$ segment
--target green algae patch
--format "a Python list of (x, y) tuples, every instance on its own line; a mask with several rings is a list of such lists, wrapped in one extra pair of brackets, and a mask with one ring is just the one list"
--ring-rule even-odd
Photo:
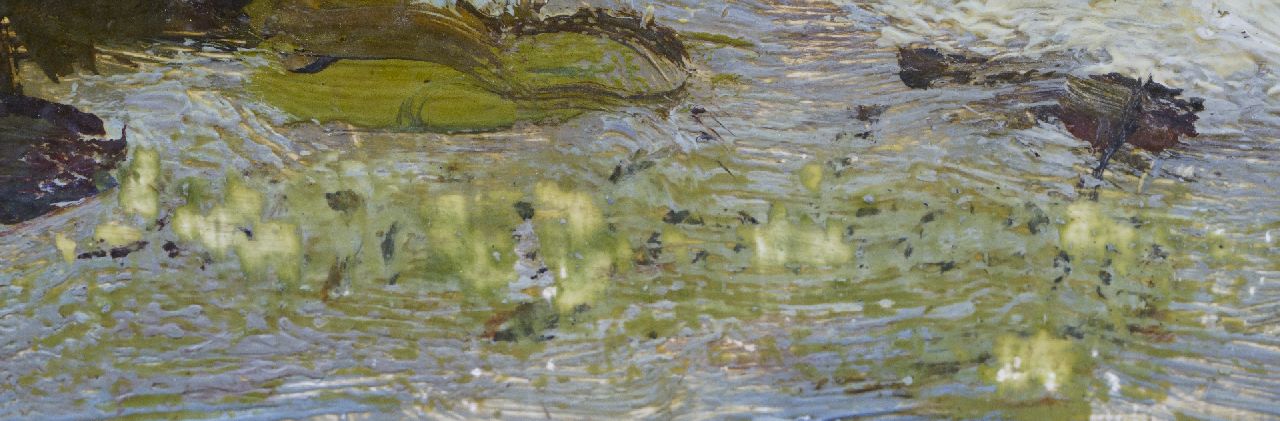
[(258, 221), (253, 224), (253, 239), (247, 236), (238, 242), (235, 249), (242, 269), (245, 273), (265, 278), (273, 267), (276, 275), (282, 280), (295, 281), (300, 278), (301, 250), (301, 239), (294, 224), (276, 222)]
[(618, 71), (624, 69), (632, 58), (622, 53), (622, 46), (613, 41), (581, 34), (554, 34), (540, 34), (518, 38), (508, 52), (513, 56), (508, 61), (509, 70), (514, 74), (519, 75), (524, 86), (545, 86), (568, 83), (577, 83), (598, 78), (598, 83), (606, 84), (610, 82), (608, 78)]
[(1057, 338), (1042, 330), (1033, 335), (1006, 335), (996, 339), (993, 351), (994, 361), (979, 368), (983, 381), (997, 385), (993, 396), (948, 396), (936, 397), (918, 411), (923, 413), (940, 412), (950, 417), (973, 418), (988, 418), (994, 415), (1002, 419), (1085, 419), (1091, 412), (1090, 406), (1092, 363), (1078, 344), (1069, 339)]
[(274, 66), (260, 67), (251, 78), (248, 90), (264, 100), (301, 120), (342, 121), (358, 126), (380, 128), (418, 128), (443, 131), (488, 130), (510, 126), (515, 122), (516, 104), (478, 86), (467, 76), (446, 66), (429, 62), (401, 60), (348, 60), (333, 64), (324, 71), (312, 74), (291, 73)]
[[(915, 336), (894, 341), (893, 347), (906, 356), (874, 361), (867, 377), (898, 380), (910, 376), (915, 389), (956, 382), (974, 387), (990, 386), (990, 392), (969, 396), (931, 396), (915, 413), (1007, 418), (1057, 413), (1069, 419), (1089, 415), (1089, 398), (1101, 387), (1090, 380), (1095, 359), (1088, 350), (1141, 347), (1149, 355), (1177, 355), (1167, 344), (1175, 337), (1169, 326), (1186, 326), (1189, 314), (1171, 309), (1171, 302), (1188, 301), (1200, 286), (1177, 280), (1175, 269), (1189, 264), (1183, 251), (1212, 244), (1213, 235), (1196, 236), (1177, 230), (1187, 221), (1109, 198), (1101, 201), (1033, 201), (996, 191), (983, 192), (955, 180), (918, 185), (878, 184), (847, 193), (825, 193), (816, 205), (773, 204), (766, 221), (756, 209), (738, 220), (736, 250), (752, 258), (736, 282), (741, 285), (766, 274), (795, 273), (817, 279), (802, 287), (782, 285), (763, 295), (740, 288), (733, 299), (768, 308), (771, 303), (800, 306), (838, 302), (858, 303), (845, 310), (876, 319), (919, 310), (921, 315), (895, 323), (900, 333), (925, 329), (934, 336), (927, 341)], [(791, 345), (793, 355), (840, 353), (842, 346), (817, 341)], [(1131, 376), (1146, 381), (1154, 376), (1140, 372)], [(873, 194), (874, 205), (857, 199)], [(853, 357), (851, 364), (871, 364)]]
[(520, 197), (513, 192), (494, 191), (480, 193), (448, 193), (436, 195), (424, 201), (422, 213), (429, 247), (425, 265), (439, 279), (456, 279), (462, 281), (462, 286), (485, 296), (496, 296), (507, 283), (515, 279), (515, 242), (511, 234), (520, 221), (518, 216), (510, 207)]
[(196, 205), (188, 205), (176, 209), (173, 221), (173, 229), (180, 239), (187, 241), (197, 241), (212, 251), (215, 255), (224, 256), (240, 239), (248, 237), (241, 229), (250, 226), (257, 217), (236, 211), (234, 206), (219, 205), (206, 212), (202, 212)]
[(571, 16), (536, 17), (526, 14), (491, 16), (463, 2), (450, 7), (382, 2), (310, 2), (285, 0), (259, 1), (246, 8), (253, 27), (269, 37), (261, 46), (280, 55), (280, 59), (258, 69), (250, 79), (250, 91), (264, 101), (292, 115), (299, 121), (340, 121), (367, 128), (460, 132), (489, 131), (510, 127), (518, 122), (540, 123), (565, 120), (586, 111), (671, 101), (687, 79), (684, 48), (671, 30), (646, 23), (639, 16), (616, 15), (597, 9), (584, 9)]
[(59, 253), (63, 258), (64, 262), (69, 263), (74, 263), (76, 256), (77, 243), (73, 240), (61, 233), (56, 233), (54, 239), (54, 244)]
[(830, 222), (822, 223), (813, 221), (806, 217), (791, 217), (785, 205), (776, 204), (771, 207), (767, 223), (757, 225), (745, 225), (738, 229), (740, 234), (751, 247), (753, 254), (753, 270), (767, 273), (775, 271), (795, 269), (795, 265), (825, 267), (834, 267), (846, 265), (854, 260), (854, 249), (844, 242), (843, 228)]
[(747, 84), (744, 76), (739, 74), (727, 73), (718, 73), (710, 77), (710, 82), (713, 87), (745, 87)]
[(435, 246), (434, 242), (422, 241), (425, 221), (422, 214), (423, 206), (431, 200), (425, 184), (408, 183), (400, 173), (375, 174), (376, 169), (357, 160), (341, 159), (339, 153), (321, 155), (314, 171), (290, 177), (279, 190), (272, 193), (274, 208), (284, 211), (276, 222), (286, 222), (296, 226), (303, 241), (302, 253), (305, 257), (302, 289), (310, 292), (319, 291), (323, 297), (343, 296), (343, 300), (364, 301), (356, 295), (345, 296), (346, 292), (384, 286), (390, 283), (419, 281), (432, 268), (418, 266)]
[(141, 240), (143, 232), (137, 228), (112, 222), (99, 225), (95, 228), (94, 235), (94, 239), (105, 243), (114, 247), (122, 246), (131, 244)]
[(804, 187), (812, 192), (818, 192), (821, 186), (823, 175), (823, 168), (821, 164), (817, 163), (811, 163), (806, 165), (800, 170), (799, 175), (801, 182)]
[(734, 37), (722, 34), (703, 32), (685, 32), (681, 35), (686, 38), (725, 46), (746, 49), (750, 49), (755, 47), (754, 43), (740, 37)]
[(135, 149), (133, 159), (120, 178), (121, 184), (118, 198), (120, 205), (127, 213), (141, 216), (149, 220), (154, 219), (159, 213), (159, 183), (160, 167), (159, 154), (154, 150), (143, 148)]
[(178, 238), (184, 241), (199, 243), (218, 257), (226, 257), (230, 251), (234, 251), (245, 274), (261, 278), (269, 277), (272, 269), (280, 280), (295, 281), (301, 278), (302, 242), (295, 225), (283, 222), (263, 220), (262, 214), (265, 203), (261, 193), (252, 189), (234, 178), (227, 182), (221, 203), (211, 206), (208, 211), (202, 211), (200, 202), (190, 203), (177, 209), (174, 213), (172, 228)]
[(1122, 258), (1117, 261), (1117, 270), (1127, 273), (1130, 268), (1125, 262), (1132, 261), (1140, 250), (1138, 234), (1132, 224), (1115, 220), (1104, 212), (1101, 206), (1088, 202), (1076, 202), (1067, 207), (1067, 223), (1060, 228), (1061, 245), (1074, 256), (1079, 256), (1085, 258), (1102, 259), (1112, 250)]
[(591, 304), (599, 299), (611, 282), (611, 274), (630, 267), (631, 249), (625, 238), (611, 231), (595, 198), (584, 192), (550, 183), (540, 183), (535, 188), (534, 206), (537, 212), (534, 218), (534, 227), (541, 243), (541, 251), (544, 261), (555, 277), (558, 289), (555, 301), (562, 313), (583, 304)]
[[(506, 79), (517, 96), (525, 94), (535, 97), (547, 98), (559, 92), (563, 98), (584, 102), (583, 106), (590, 106), (592, 98), (573, 94), (576, 90), (587, 94), (596, 89), (598, 96), (639, 97), (676, 88), (671, 82), (672, 75), (682, 71), (677, 68), (655, 68), (651, 71), (645, 71), (646, 58), (627, 46), (610, 39), (575, 33), (545, 33), (516, 38), (501, 56), (506, 68)], [(599, 101), (606, 98), (595, 98)]]
[(127, 408), (151, 408), (163, 406), (175, 406), (180, 405), (183, 401), (182, 395), (176, 394), (154, 394), (152, 395), (136, 395), (125, 398), (119, 402), (119, 406)]
[[(442, 132), (466, 132), (489, 131), (507, 128), (520, 121), (537, 122), (568, 119), (586, 110), (603, 108), (602, 100), (583, 96), (530, 93), (524, 98), (509, 91), (494, 91), (468, 76), (446, 66), (428, 62), (400, 60), (346, 60), (334, 64), (322, 72), (310, 74), (291, 73), (274, 66), (260, 67), (251, 78), (249, 91), (268, 103), (293, 116), (295, 121), (344, 122), (361, 127)], [(533, 78), (533, 82), (544, 82), (591, 70), (544, 69), (548, 75)], [(590, 86), (596, 86), (598, 82), (588, 79), (573, 79)]]
[(673, 89), (662, 74), (639, 72), (639, 63), (644, 59), (615, 41), (579, 34), (554, 33), (519, 38), (503, 57), (502, 77), (495, 81), (486, 81), (439, 63), (395, 59), (339, 61), (316, 73), (294, 73), (275, 65), (261, 67), (251, 77), (249, 91), (264, 101), (295, 117), (299, 121), (344, 122), (363, 127), (446, 132), (492, 131), (509, 127), (520, 121), (533, 123), (569, 119), (587, 110), (603, 109), (633, 100), (638, 101), (650, 93)]
[(396, 116), (396, 127), (409, 128), (440, 132), (486, 131), (504, 128), (513, 125), (519, 117), (537, 119), (529, 110), (519, 107), (518, 103), (482, 89), (461, 78), (429, 81), (413, 95), (405, 100)]
[(997, 341), (995, 351), (998, 367), (993, 379), (999, 386), (1000, 393), (1009, 396), (1031, 396), (1037, 398), (1043, 393), (1056, 394), (1070, 386), (1075, 386), (1073, 375), (1076, 358), (1071, 341), (1052, 338), (1045, 332), (1041, 331), (1033, 337), (1025, 338), (1006, 336)]

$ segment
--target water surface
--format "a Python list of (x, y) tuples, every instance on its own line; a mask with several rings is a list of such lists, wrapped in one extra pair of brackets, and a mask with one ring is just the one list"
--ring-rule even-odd
[[(658, 20), (684, 32), (731, 36), (687, 36), (695, 71), (686, 96), (670, 110), (642, 106), (490, 133), (449, 135), (353, 129), (340, 123), (293, 123), (246, 88), (261, 60), (253, 54), (160, 43), (138, 51), (139, 65), (52, 83), (29, 79), (27, 91), (101, 115), (115, 134), (128, 124), (131, 163), (117, 175), (122, 187), (52, 215), (3, 229), (0, 239), (1, 418), (271, 418), (361, 414), (375, 418), (653, 418), (657, 419), (902, 417), (1083, 418), (1092, 415), (1258, 419), (1280, 416), (1280, 344), (1276, 334), (1280, 232), (1276, 82), (1268, 56), (1278, 44), (1261, 19), (1275, 10), (1243, 1), (1177, 8), (1152, 2), (1049, 9), (991, 1), (975, 7), (933, 8), (910, 2), (662, 2), (650, 5)], [(1197, 138), (1158, 159), (1138, 153), (1113, 167), (1094, 201), (1077, 182), (1096, 162), (1088, 147), (1054, 123), (1025, 123), (1019, 113), (1062, 86), (1061, 79), (1006, 86), (952, 86), (913, 92), (897, 79), (896, 46), (914, 40), (993, 55), (1028, 57), (1075, 75), (1114, 70), (1155, 77), (1207, 99)], [(76, 259), (77, 254), (138, 241), (149, 246), (124, 258)], [(879, 117), (860, 121), (857, 107), (887, 106)]]

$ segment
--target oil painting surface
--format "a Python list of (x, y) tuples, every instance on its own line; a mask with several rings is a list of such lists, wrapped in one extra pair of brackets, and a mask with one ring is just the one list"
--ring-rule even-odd
[(645, 0), (0, 0), (0, 419), (1143, 419), (1276, 419), (1280, 413), (1280, 78), (1280, 6), (1266, 1)]

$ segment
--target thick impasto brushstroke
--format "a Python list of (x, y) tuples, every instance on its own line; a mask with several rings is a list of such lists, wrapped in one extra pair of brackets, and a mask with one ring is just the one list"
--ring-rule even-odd
[(874, 0), (870, 1), (256, 0), (0, 0), (0, 419), (857, 419), (1266, 419), (1280, 416), (1280, 352), (1276, 352), (1280, 217), (1278, 32), (1279, 6), (1248, 0), (1173, 2)]

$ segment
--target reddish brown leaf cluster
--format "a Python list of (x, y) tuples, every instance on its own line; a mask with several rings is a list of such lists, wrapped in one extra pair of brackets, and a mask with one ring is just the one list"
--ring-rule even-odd
[(1196, 137), (1195, 123), (1198, 119), (1196, 113), (1204, 110), (1201, 98), (1179, 99), (1182, 91), (1149, 80), (1144, 82), (1115, 73), (1091, 76), (1087, 79), (1072, 77), (1068, 79), (1066, 92), (1059, 99), (1060, 110), (1059, 117), (1071, 134), (1090, 143), (1097, 150), (1102, 151), (1116, 142), (1132, 144), (1136, 148), (1157, 152), (1179, 145), (1181, 137)]

